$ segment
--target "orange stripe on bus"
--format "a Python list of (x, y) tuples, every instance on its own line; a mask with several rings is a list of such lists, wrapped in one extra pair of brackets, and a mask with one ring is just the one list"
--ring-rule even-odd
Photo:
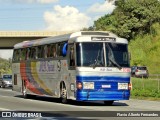
[(44, 90), (48, 93), (48, 94), (53, 95), (53, 93), (51, 91), (39, 77), (37, 71), (36, 66), (36, 62), (31, 62), (31, 69), (32, 67), (31, 72), (34, 79), (43, 89)]
[(21, 62), (20, 65), (20, 69), (21, 79), (26, 81), (26, 85), (27, 89), (29, 89), (31, 92), (42, 95), (43, 94), (39, 92), (34, 86), (34, 85), (31, 84), (28, 79), (26, 72), (26, 64), (23, 62)]

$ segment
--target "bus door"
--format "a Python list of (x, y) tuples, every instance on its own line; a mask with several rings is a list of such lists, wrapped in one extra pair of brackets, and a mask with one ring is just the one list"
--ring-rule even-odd
[(74, 44), (69, 44), (68, 47), (68, 71), (69, 75), (67, 76), (69, 76), (69, 80), (70, 90), (73, 92), (68, 92), (69, 94), (69, 96), (75, 96), (75, 92), (74, 94), (76, 87), (76, 81), (75, 83), (76, 79), (76, 71), (75, 67), (76, 69), (75, 60), (75, 48)]

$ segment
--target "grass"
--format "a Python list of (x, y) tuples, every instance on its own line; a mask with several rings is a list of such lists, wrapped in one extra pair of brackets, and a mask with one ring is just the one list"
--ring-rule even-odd
[(158, 81), (159, 80), (149, 79), (135, 78), (131, 78), (132, 84), (131, 98), (142, 99), (156, 100), (160, 100), (160, 80)]

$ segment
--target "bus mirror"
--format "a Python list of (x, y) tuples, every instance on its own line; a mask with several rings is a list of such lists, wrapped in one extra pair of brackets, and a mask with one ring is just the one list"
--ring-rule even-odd
[(67, 54), (67, 50), (68, 44), (66, 42), (63, 47), (62, 52), (63, 56), (66, 56)]

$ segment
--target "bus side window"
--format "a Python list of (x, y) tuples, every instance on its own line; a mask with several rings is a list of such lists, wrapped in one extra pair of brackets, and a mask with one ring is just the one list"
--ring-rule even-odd
[(71, 46), (70, 49), (70, 66), (75, 66), (75, 59), (74, 50), (74, 46)]
[(24, 49), (21, 49), (21, 60), (26, 60), (26, 55), (27, 51), (24, 47)]
[(56, 45), (53, 45), (53, 57), (57, 57), (57, 52)]
[(52, 44), (50, 47), (50, 57), (54, 57), (53, 58), (57, 57), (57, 53), (56, 44)]
[(39, 49), (37, 50), (38, 58), (41, 58), (41, 47), (40, 46), (36, 49)]
[(44, 48), (43, 53), (43, 57), (41, 58), (47, 58), (47, 55), (48, 49), (47, 45), (43, 46)]
[(20, 59), (20, 51), (21, 50), (18, 49), (14, 50), (13, 57), (13, 61), (19, 61)]
[(38, 58), (43, 58), (43, 53), (44, 51), (42, 46), (39, 46), (38, 49)]
[(65, 42), (61, 42), (63, 43), (59, 43), (58, 46), (58, 56), (63, 56), (63, 49)]
[(36, 59), (36, 55), (37, 57), (36, 52), (36, 48), (34, 46), (32, 49), (31, 47), (30, 55), (30, 59)]
[(61, 56), (61, 54), (60, 43), (58, 45), (57, 51), (57, 55), (60, 56)]
[(29, 60), (31, 57), (31, 48), (27, 48), (26, 55), (26, 60)]
[(47, 45), (47, 58), (51, 57), (50, 56), (51, 49), (51, 45)]

